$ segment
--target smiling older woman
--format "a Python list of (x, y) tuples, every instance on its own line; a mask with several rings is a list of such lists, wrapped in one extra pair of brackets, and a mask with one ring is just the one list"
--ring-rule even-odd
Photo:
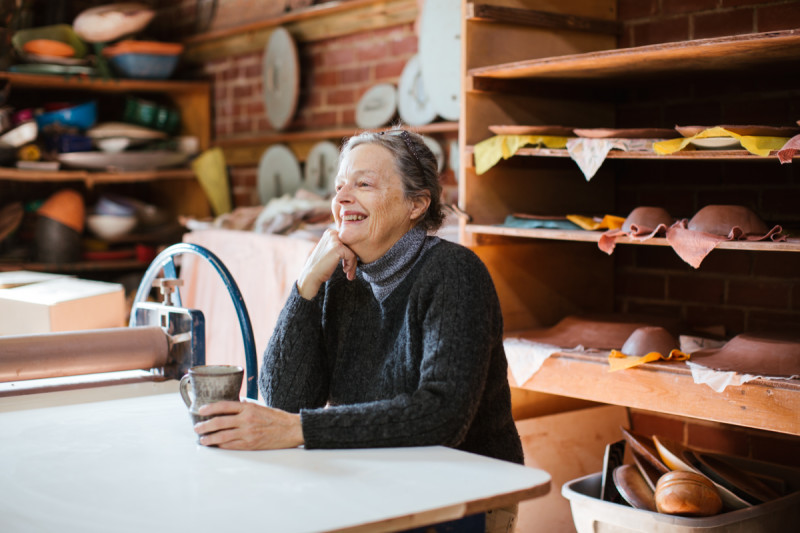
[(431, 235), (442, 223), (441, 189), (434, 156), (418, 135), (398, 129), (382, 133), (365, 132), (351, 138), (343, 148), (332, 205), (336, 228), (328, 230), (314, 249), (282, 311), (264, 357), (259, 386), (268, 407), (248, 402), (222, 402), (202, 408), (201, 415), (222, 415), (195, 426), (203, 444), (235, 449), (272, 449), (303, 445), (307, 448), (348, 448), (443, 445), (517, 463), (524, 462), (520, 439), (512, 418), (500, 307), (490, 275), (478, 257), (467, 248)]

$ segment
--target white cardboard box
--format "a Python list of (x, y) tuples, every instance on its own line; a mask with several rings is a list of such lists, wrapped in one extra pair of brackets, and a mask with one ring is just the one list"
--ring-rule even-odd
[(6, 289), (0, 289), (0, 335), (17, 335), (108, 328), (125, 326), (126, 310), (124, 287), (120, 284), (70, 278), (59, 278)]

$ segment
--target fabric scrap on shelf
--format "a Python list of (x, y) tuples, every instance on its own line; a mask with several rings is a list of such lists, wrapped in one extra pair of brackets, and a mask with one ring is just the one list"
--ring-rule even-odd
[(741, 374), (731, 371), (722, 371), (714, 370), (692, 362), (688, 361), (685, 364), (690, 368), (694, 382), (698, 384), (705, 384), (712, 388), (715, 392), (721, 393), (729, 386), (740, 386), (747, 382), (760, 377), (748, 374)]
[(587, 181), (592, 179), (612, 149), (627, 151), (652, 151), (653, 139), (596, 138), (570, 138), (566, 144), (567, 151), (583, 173)]
[(519, 149), (527, 145), (542, 146), (553, 149), (562, 149), (566, 147), (568, 137), (540, 135), (496, 135), (475, 144), (474, 149), (475, 168), (478, 175), (485, 173), (502, 159), (508, 159), (517, 153)]
[(689, 359), (690, 355), (677, 349), (673, 349), (666, 355), (656, 352), (650, 352), (643, 356), (630, 356), (618, 350), (611, 350), (608, 358), (609, 366), (609, 372), (621, 370), (634, 367), (642, 364), (660, 360), (671, 361), (684, 361)]
[(522, 386), (526, 382), (539, 370), (546, 359), (550, 357), (553, 353), (565, 351), (565, 349), (554, 345), (536, 342), (520, 338), (508, 338), (504, 340), (504, 347), (509, 368), (518, 386)]
[(715, 126), (704, 130), (690, 137), (679, 138), (660, 141), (653, 144), (653, 148), (656, 153), (662, 155), (668, 155), (683, 149), (696, 139), (701, 139), (719, 137), (731, 137), (737, 139), (743, 148), (752, 154), (764, 157), (769, 156), (771, 152), (779, 150), (786, 144), (789, 139), (785, 137), (754, 136), (740, 135), (721, 127)]
[(794, 156), (800, 149), (800, 135), (796, 135), (787, 141), (779, 151), (778, 149), (777, 155), (781, 164), (791, 163)]
[(775, 242), (786, 241), (786, 235), (782, 234), (782, 226), (776, 225), (764, 235), (744, 235), (739, 227), (732, 228), (729, 234), (725, 236), (717, 235), (688, 229), (688, 221), (684, 219), (677, 222), (667, 229), (666, 236), (667, 241), (673, 249), (683, 260), (694, 268), (698, 268), (707, 255), (721, 242), (738, 240), (755, 241), (761, 241), (769, 239)]
[(579, 215), (567, 215), (566, 218), (578, 226), (582, 229), (591, 231), (603, 229), (610, 230), (615, 230), (621, 228), (625, 221), (625, 218), (612, 215), (604, 215), (602, 218)]

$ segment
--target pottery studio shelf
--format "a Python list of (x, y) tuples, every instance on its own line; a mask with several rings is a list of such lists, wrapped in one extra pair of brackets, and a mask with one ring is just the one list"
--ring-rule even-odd
[(64, 274), (83, 274), (97, 272), (110, 272), (130, 270), (144, 270), (151, 264), (148, 262), (142, 262), (135, 259), (121, 259), (119, 260), (110, 260), (80, 261), (68, 263), (40, 263), (36, 262), (18, 263), (6, 263), (0, 262), (0, 272), (5, 271), (13, 271), (22, 270)]
[(48, 171), (28, 170), (0, 167), (0, 180), (35, 182), (70, 182), (77, 181), (85, 183), (89, 187), (98, 184), (105, 184), (143, 182), (165, 180), (195, 180), (195, 173), (187, 168), (182, 168), (146, 171), (106, 172), (95, 172), (83, 170), (68, 170)]
[[(757, 379), (737, 387), (728, 387), (720, 394), (706, 385), (694, 383), (689, 369), (681, 362), (665, 362), (649, 363), (622, 371), (608, 372), (607, 352), (591, 354), (556, 353), (550, 356), (532, 378), (522, 385), (526, 388), (535, 391), (658, 412), (703, 419), (800, 436), (800, 382), (796, 380), (771, 380)], [(524, 331), (520, 333), (509, 337), (524, 337)]]
[[(492, 235), (509, 237), (584, 242), (598, 242), (603, 232), (600, 231), (546, 229), (533, 229), (506, 227), (499, 225), (487, 225), (469, 224), (465, 226), (465, 232), (479, 235)], [(764, 241), (721, 241), (714, 249), (753, 251), (800, 252), (800, 242), (774, 242), (768, 240)], [(642, 242), (626, 237), (618, 237), (615, 242), (619, 244), (630, 244), (648, 246), (670, 246), (665, 238), (655, 237)]]

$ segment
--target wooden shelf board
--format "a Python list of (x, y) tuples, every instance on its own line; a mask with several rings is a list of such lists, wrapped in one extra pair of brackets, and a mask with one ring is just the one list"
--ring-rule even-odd
[[(465, 228), (466, 233), (538, 239), (585, 242), (598, 242), (602, 232), (581, 230), (540, 229), (513, 228), (496, 225), (489, 225), (467, 224)], [(745, 241), (723, 241), (717, 244), (716, 249), (763, 251), (800, 252), (800, 242)], [(645, 241), (638, 241), (625, 237), (619, 237), (615, 243), (620, 244), (629, 244), (653, 246), (670, 246), (666, 239), (661, 237), (652, 238)]]
[(666, 43), (638, 47), (617, 49), (507, 63), (468, 70), (468, 76), (479, 77), (519, 79), (523, 78), (560, 79), (568, 80), (601, 78), (605, 79), (634, 77), (640, 79), (655, 75), (674, 75), (679, 73), (724, 71), (739, 68), (759, 66), (776, 62), (795, 63), (800, 55), (800, 29)]
[(0, 180), (36, 182), (53, 182), (82, 181), (88, 184), (142, 182), (175, 179), (195, 179), (195, 174), (191, 169), (185, 168), (167, 169), (147, 171), (115, 172), (93, 172), (85, 170), (70, 170), (48, 171), (24, 170), (13, 168), (0, 167)]
[[(610, 150), (606, 156), (607, 159), (635, 160), (680, 160), (684, 161), (695, 160), (732, 160), (765, 161), (777, 162), (777, 152), (771, 152), (769, 156), (764, 157), (755, 155), (745, 150), (685, 150), (665, 155), (661, 155), (654, 152)], [(525, 147), (518, 150), (514, 155), (521, 157), (545, 157), (570, 158), (569, 154), (566, 149), (553, 149), (545, 148)], [(469, 157), (470, 168), (474, 168), (474, 146), (466, 146), (464, 151)], [(800, 159), (800, 154), (796, 154), (792, 159)]]
[(800, 435), (800, 380), (770, 380), (758, 379), (741, 386), (729, 386), (720, 394), (706, 385), (694, 383), (689, 370), (683, 363), (649, 363), (638, 367), (609, 373), (605, 352), (582, 356), (558, 353), (548, 358), (537, 373), (521, 387), (529, 390), (641, 409), (796, 435)]
[(262, 52), (272, 31), (279, 26), (285, 27), (297, 42), (310, 42), (414, 22), (418, 14), (417, 0), (341, 0), (321, 4), (291, 11), (283, 15), (250, 24), (205, 33), (193, 36), (184, 41), (185, 50), (182, 57), (189, 62), (203, 62), (251, 52)]
[(465, 4), (466, 10), (465, 16), (468, 21), (478, 21), (522, 25), (560, 30), (568, 30), (619, 35), (622, 31), (622, 24), (615, 20), (611, 20), (554, 13), (529, 9), (490, 5), (476, 2), (469, 2)]
[(210, 83), (202, 80), (190, 81), (167, 80), (163, 81), (123, 79), (107, 79), (83, 76), (67, 76), (5, 72), (0, 72), (0, 80), (8, 80), (16, 87), (34, 88), (51, 90), (56, 89), (68, 89), (110, 93), (147, 92), (164, 92), (168, 93), (191, 92), (210, 92)]

